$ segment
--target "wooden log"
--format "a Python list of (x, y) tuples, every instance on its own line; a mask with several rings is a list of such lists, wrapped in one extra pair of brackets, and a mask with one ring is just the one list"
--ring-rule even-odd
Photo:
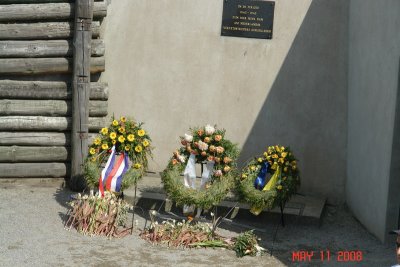
[[(72, 106), (71, 101), (59, 100), (18, 100), (0, 99), (0, 116), (6, 116), (23, 115), (30, 116), (34, 115), (43, 116), (72, 116)], [(107, 101), (89, 101), (89, 116), (96, 117), (103, 116), (107, 115)]]
[[(32, 116), (5, 116), (0, 118), (0, 129), (3, 131), (56, 131), (62, 131), (71, 130), (72, 122), (71, 117), (54, 117)], [(105, 119), (102, 117), (90, 117), (88, 126), (90, 131), (99, 131), (105, 124)]]
[(59, 177), (64, 177), (68, 176), (69, 172), (69, 164), (63, 163), (0, 163), (0, 177), (13, 178), (22, 178), (26, 177), (33, 178), (38, 178)]
[[(71, 22), (47, 22), (43, 23), (28, 23), (6, 24), (0, 24), (0, 40), (28, 40), (51, 39), (65, 39), (73, 37), (73, 30), (74, 24)], [(92, 38), (98, 38), (100, 31), (100, 22), (96, 21), (93, 21), (92, 25)]]
[[(75, 2), (75, 0), (1, 0), (0, 5), (3, 4), (19, 4), (36, 3), (64, 3)], [(95, 0), (95, 2), (104, 1), (102, 0)]]
[[(2, 58), (4, 59), (0, 59), (0, 74), (7, 74), (22, 75), (33, 74), (56, 73), (71, 73), (73, 60), (69, 58), (30, 58), (6, 59)], [(105, 69), (105, 61), (104, 57), (93, 57), (90, 61), (90, 72), (93, 73), (103, 72)]]
[[(74, 13), (75, 3), (44, 3), (42, 4), (20, 4), (4, 5), (0, 5), (0, 22), (20, 21), (29, 20), (29, 21), (40, 20), (68, 20), (74, 18)], [(93, 7), (93, 17), (97, 18), (101, 18), (106, 16), (107, 12), (107, 5), (103, 0), (102, 2), (96, 2)]]
[[(0, 41), (0, 58), (22, 58), (29, 57), (27, 58), (36, 57), (72, 57), (72, 41), (64, 40), (41, 40), (39, 41)], [(104, 56), (105, 48), (104, 41), (100, 39), (96, 39), (91, 41), (91, 55), (96, 57), (99, 56)]]
[[(64, 133), (52, 132), (0, 132), (0, 146), (10, 146), (14, 145), (21, 146), (66, 146), (66, 147), (70, 146), (70, 140), (71, 136), (69, 132)], [(94, 139), (98, 134), (91, 133), (89, 136), (89, 143), (92, 143)]]
[[(72, 98), (72, 90), (67, 82), (29, 81), (5, 80), (0, 80), (0, 98), (17, 99), (55, 99), (66, 100)], [(90, 100), (107, 100), (109, 95), (108, 90), (108, 84), (99, 82), (91, 82)]]
[(78, 0), (75, 5), (75, 16), (74, 20), (76, 24), (74, 31), (73, 46), (73, 53), (74, 57), (73, 66), (72, 99), (72, 119), (71, 142), (71, 176), (68, 185), (73, 190), (83, 190), (85, 185), (83, 177), (83, 165), (88, 153), (87, 149), (88, 145), (88, 135), (89, 131), (88, 126), (89, 112), (88, 108), (90, 85), (90, 67), (92, 63), (90, 56), (91, 30), (90, 26), (93, 20), (93, 14), (94, 0)]
[(0, 162), (11, 162), (15, 163), (22, 162), (64, 162), (71, 159), (70, 158), (69, 152), (66, 147), (58, 146), (37, 147), (17, 146), (0, 146)]

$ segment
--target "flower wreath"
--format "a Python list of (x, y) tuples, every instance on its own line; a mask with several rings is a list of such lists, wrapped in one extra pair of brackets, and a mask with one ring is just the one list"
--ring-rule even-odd
[[(240, 181), (238, 183), (238, 192), (242, 201), (251, 205), (250, 211), (257, 216), (264, 208), (271, 209), (277, 206), (283, 204), (296, 192), (297, 188), (300, 184), (300, 178), (297, 166), (297, 161), (290, 149), (291, 148), (280, 146), (269, 146), (263, 157), (256, 158), (252, 160), (243, 168)], [(266, 179), (267, 173), (272, 175), (267, 183)]]
[[(187, 205), (194, 205), (199, 208), (208, 209), (222, 201), (228, 192), (234, 185), (234, 173), (236, 169), (236, 162), (239, 152), (237, 146), (225, 138), (225, 130), (219, 130), (214, 126), (208, 125), (204, 127), (190, 129), (190, 134), (180, 137), (182, 146), (180, 149), (175, 151), (166, 168), (161, 175), (165, 190), (168, 196), (180, 206)], [(200, 190), (197, 190), (195, 180), (196, 176), (195, 169), (195, 163), (199, 163), (206, 164), (202, 176)], [(184, 184), (181, 177), (182, 172), (184, 176)]]
[[(112, 169), (116, 169), (115, 176), (117, 180), (112, 187), (110, 191), (120, 192), (134, 184), (142, 177), (144, 172), (147, 168), (148, 161), (146, 156), (151, 156), (151, 148), (150, 144), (151, 140), (147, 133), (142, 127), (143, 123), (136, 123), (135, 121), (122, 116), (119, 120), (113, 118), (109, 127), (102, 128), (99, 135), (95, 138), (89, 149), (89, 153), (84, 166), (84, 176), (89, 187), (93, 189), (98, 187), (101, 192), (103, 187), (100, 183), (109, 176), (111, 177)], [(120, 172), (115, 165), (119, 163), (123, 165)], [(106, 189), (109, 190), (108, 185), (105, 184)], [(107, 174), (107, 168), (111, 169)], [(120, 160), (116, 160), (119, 156)]]

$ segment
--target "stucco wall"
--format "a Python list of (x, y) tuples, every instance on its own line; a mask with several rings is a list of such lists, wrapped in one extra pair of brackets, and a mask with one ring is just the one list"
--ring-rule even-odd
[(395, 117), (398, 89), (400, 49), (400, 1), (392, 0), (379, 1), (371, 0), (352, 0), (350, 5), (349, 36), (349, 93), (348, 108), (349, 112), (348, 129), (348, 162), (346, 190), (347, 203), (360, 221), (371, 231), (382, 240), (386, 238), (388, 228), (396, 228), (400, 201), (399, 157), (398, 146), (393, 146), (395, 140), (398, 144), (400, 135), (394, 136)]
[(226, 37), (220, 37), (223, 1), (209, 0), (114, 0), (109, 7), (109, 12), (104, 25), (103, 33), (106, 44), (106, 71), (101, 78), (110, 84), (109, 114), (135, 116), (138, 120), (145, 121), (156, 147), (151, 168), (157, 172), (163, 169), (173, 150), (179, 146), (179, 137), (190, 127), (211, 123), (227, 129), (227, 137), (238, 143), (243, 149), (240, 163), (261, 152), (270, 144), (290, 145), (298, 159), (302, 174), (302, 193), (326, 196), (332, 204), (344, 202), (344, 189), (346, 170), (347, 104), (347, 75), (348, 1), (276, 0), (273, 39), (266, 40)]

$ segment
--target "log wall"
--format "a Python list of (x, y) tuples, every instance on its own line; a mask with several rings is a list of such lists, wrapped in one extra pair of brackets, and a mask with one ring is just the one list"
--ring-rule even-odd
[[(72, 112), (72, 80), (74, 17), (75, 4), (73, 0), (1, 0), (0, 5), (0, 178), (31, 178), (61, 177), (68, 178), (70, 173)], [(89, 108), (89, 143), (106, 122), (107, 111), (108, 89), (107, 84), (98, 82), (99, 75), (93, 75), (90, 85)], [(107, 1), (95, 0), (93, 8), (93, 14), (90, 68), (91, 74), (99, 74), (105, 70), (105, 64), (104, 59), (105, 47), (103, 40), (99, 37), (101, 21), (107, 14)], [(64, 77), (72, 77), (66, 81)]]

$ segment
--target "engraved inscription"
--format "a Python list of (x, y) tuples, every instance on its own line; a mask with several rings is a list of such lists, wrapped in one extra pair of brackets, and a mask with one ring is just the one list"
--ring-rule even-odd
[(221, 30), (221, 35), (226, 36), (231, 36), (255, 38), (272, 39), (273, 23), (273, 19), (275, 2), (267, 1), (243, 0), (225, 0), (224, 3), (223, 18)]

